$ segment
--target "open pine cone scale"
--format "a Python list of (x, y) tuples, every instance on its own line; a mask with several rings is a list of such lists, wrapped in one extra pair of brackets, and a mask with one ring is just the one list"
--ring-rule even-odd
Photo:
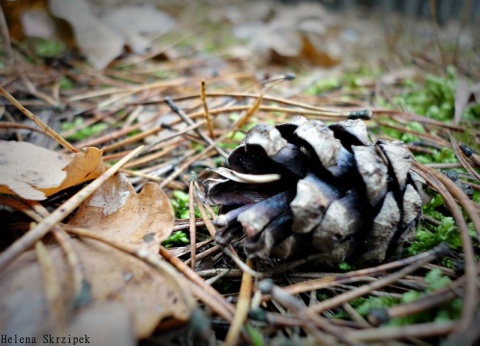
[(405, 242), (411, 240), (421, 215), (421, 181), (410, 169), (412, 156), (401, 141), (378, 141), (373, 144), (369, 139), (365, 124), (360, 120), (347, 120), (328, 125), (318, 120), (309, 120), (295, 116), (290, 122), (275, 126), (260, 124), (251, 129), (242, 142), (228, 157), (230, 169), (222, 168), (215, 171), (224, 179), (208, 179), (204, 182), (206, 193), (210, 203), (222, 206), (222, 214), (214, 221), (219, 229), (215, 240), (224, 245), (242, 233), (246, 235), (243, 245), (247, 254), (254, 258), (286, 258), (293, 255), (318, 254), (317, 262), (331, 267), (347, 260), (356, 263), (378, 263), (400, 253)]

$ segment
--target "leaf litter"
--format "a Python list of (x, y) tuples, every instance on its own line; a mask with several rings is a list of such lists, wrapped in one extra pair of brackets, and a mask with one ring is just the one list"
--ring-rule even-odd
[[(466, 88), (451, 89), (450, 81), (426, 78), (427, 84), (421, 84), (426, 72), (443, 74), (427, 42), (379, 36), (387, 41), (387, 52), (399, 58), (382, 60), (384, 50), (373, 49), (378, 32), (366, 23), (335, 16), (321, 8), (310, 11), (311, 17), (332, 19), (317, 26), (300, 8), (285, 7), (269, 2), (245, 18), (236, 6), (209, 8), (210, 25), (202, 24), (202, 35), (192, 23), (199, 23), (199, 10), (186, 10), (176, 18), (189, 24), (193, 40), (181, 43), (185, 33), (162, 37), (161, 45), (179, 59), (160, 61), (152, 55), (112, 57), (103, 60), (104, 73), (92, 73), (89, 66), (73, 57), (59, 59), (76, 66), (74, 71), (64, 65), (59, 72), (72, 83), (68, 88), (56, 89), (58, 103), (72, 112), (63, 114), (61, 122), (74, 123), (74, 116), (85, 119), (84, 124), (104, 124), (101, 131), (74, 144), (79, 148), (98, 147), (104, 172), (85, 187), (61, 188), (38, 203), (21, 196), (0, 196), (7, 227), (25, 234), (0, 254), (2, 285), (6, 313), (1, 315), (9, 330), (24, 329), (32, 333), (48, 330), (88, 331), (97, 338), (114, 342), (119, 334), (126, 345), (144, 337), (148, 343), (188, 344), (193, 334), (210, 342), (277, 344), (284, 342), (346, 344), (385, 342), (415, 343), (421, 340), (436, 344), (442, 341), (473, 340), (478, 303), (476, 255), (480, 230), (478, 195), (478, 132), (470, 122), (475, 115), (476, 89), (467, 81)], [(248, 184), (261, 185), (265, 196), (278, 175), (253, 176), (227, 169), (223, 151), (235, 148), (253, 125), (287, 123), (295, 114), (331, 123), (360, 115), (369, 118), (366, 123), (370, 139), (403, 140), (414, 156), (428, 164), (412, 163), (412, 175), (428, 184), (427, 197), (441, 195), (443, 203), (436, 203), (433, 211), (425, 209), (419, 228), (424, 239), (441, 226), (442, 217), (451, 217), (449, 239), (457, 245), (449, 255), (437, 233), (416, 253), (411, 249), (386, 263), (355, 268), (353, 263), (340, 263), (336, 268), (312, 264), (319, 256), (315, 254), (285, 259), (250, 260), (243, 251), (243, 229), (223, 244), (213, 243), (218, 212), (228, 220), (231, 215), (207, 203), (201, 183), (208, 178), (228, 178), (243, 188), (231, 188), (233, 197)], [(222, 19), (227, 18), (238, 28), (250, 20), (256, 20), (258, 32), (272, 32), (281, 27), (286, 36), (272, 36), (265, 48), (253, 57), (229, 52), (210, 61), (205, 54), (212, 46), (222, 50), (219, 40), (232, 39)], [(26, 98), (16, 84), (2, 84), (34, 113), (52, 102), (49, 95), (60, 77), (46, 64), (42, 83), (20, 55), (16, 62), (38, 91)], [(178, 191), (190, 192), (184, 207), (189, 220), (174, 219), (169, 199)], [(160, 244), (174, 229), (190, 239), (190, 245), (167, 249)], [(399, 304), (393, 306), (386, 304), (376, 311), (356, 311), (360, 301), (372, 305), (378, 295)], [(433, 268), (451, 279), (444, 288), (426, 289)], [(328, 71), (314, 67), (337, 64), (331, 73), (338, 79), (331, 85), (321, 84)], [(284, 67), (270, 62), (292, 63), (299, 81), (290, 81)], [(360, 60), (372, 70), (382, 67), (382, 73), (348, 69)], [(455, 182), (438, 171), (453, 168), (459, 175)], [(353, 39), (365, 44), (352, 55), (352, 45), (341, 44)], [(19, 115), (7, 103), (4, 113), (17, 122)], [(441, 115), (443, 121), (426, 117), (422, 110)], [(407, 296), (419, 295), (428, 292), (423, 300), (410, 302)], [(253, 44), (266, 34), (242, 37)], [(466, 185), (474, 190), (471, 200), (461, 189)], [(457, 64), (457, 72), (465, 77), (466, 65)], [(419, 63), (413, 74), (409, 62), (413, 57)], [(102, 333), (109, 328), (123, 331), (117, 335)], [(176, 328), (191, 320), (186, 333)], [(439, 97), (434, 105), (421, 95)], [(293, 51), (285, 55), (282, 47), (286, 42)], [(198, 299), (203, 315), (199, 314), (192, 297)], [(468, 49), (468, 40), (462, 40), (459, 50)], [(366, 53), (371, 49), (379, 55), (374, 59)], [(36, 308), (29, 316), (27, 302)], [(457, 297), (464, 301), (462, 306), (454, 305)], [(412, 84), (421, 90), (409, 94)], [(271, 277), (274, 282), (262, 281), (261, 277)], [(57, 175), (62, 175), (64, 166), (57, 168)], [(447, 310), (452, 314), (440, 323)], [(148, 106), (148, 118), (141, 115)], [(293, 250), (288, 243), (282, 250)], [(12, 209), (29, 216), (22, 217)], [(29, 140), (28, 133), (20, 139)]]

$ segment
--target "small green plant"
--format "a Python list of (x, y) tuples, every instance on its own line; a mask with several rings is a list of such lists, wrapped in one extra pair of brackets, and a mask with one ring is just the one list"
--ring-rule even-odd
[(48, 40), (43, 38), (37, 37), (30, 37), (26, 42), (33, 50), (38, 57), (45, 58), (59, 58), (64, 55), (67, 49), (66, 44), (59, 40)]
[[(104, 123), (97, 123), (79, 130), (75, 133), (65, 138), (69, 140), (76, 141), (85, 139), (95, 135), (103, 131), (108, 128), (108, 124)], [(67, 131), (77, 127), (81, 126), (84, 122), (83, 118), (77, 116), (73, 122), (67, 122), (62, 124), (62, 130)]]
[(172, 233), (162, 244), (164, 247), (169, 248), (175, 246), (180, 246), (188, 244), (190, 242), (187, 236), (184, 232), (180, 231), (179, 231)]
[(346, 262), (343, 262), (339, 264), (338, 267), (342, 272), (348, 272), (356, 269), (355, 268), (353, 265), (352, 265)]
[[(187, 219), (190, 217), (189, 204), (189, 194), (179, 190), (175, 190), (172, 195), (171, 202), (175, 213), (175, 217), (179, 219)], [(197, 207), (195, 207), (195, 217), (200, 219), (201, 215)]]
[(452, 217), (448, 217), (442, 214), (437, 208), (444, 205), (444, 199), (437, 193), (428, 203), (423, 206), (423, 213), (439, 221), (441, 225), (435, 226), (426, 222), (422, 223), (418, 228), (415, 240), (408, 249), (408, 251), (412, 256), (429, 250), (443, 242), (447, 243), (452, 250), (461, 247), (461, 239), (454, 221)]
[(181, 219), (188, 219), (189, 217), (189, 196), (188, 194), (184, 192), (179, 190), (175, 190), (172, 195), (172, 197), (171, 202), (174, 210), (175, 216), (176, 218)]
[(65, 76), (62, 76), (59, 83), (60, 85), (60, 89), (62, 90), (66, 90), (71, 89), (75, 86), (74, 85), (73, 81), (69, 78)]

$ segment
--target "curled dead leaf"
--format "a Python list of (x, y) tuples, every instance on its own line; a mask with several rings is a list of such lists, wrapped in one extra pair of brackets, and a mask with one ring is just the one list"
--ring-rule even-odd
[(168, 198), (158, 185), (153, 183), (147, 183), (139, 194), (135, 192), (132, 185), (123, 174), (117, 174), (108, 180), (88, 199), (83, 202), (74, 218), (68, 224), (99, 232), (113, 240), (147, 249), (150, 255), (158, 256), (160, 243), (168, 237), (173, 229), (174, 216), (172, 207)]
[[(126, 309), (132, 320), (122, 320), (123, 328), (132, 330), (138, 339), (150, 335), (161, 320), (171, 318), (184, 322), (188, 320), (190, 311), (164, 277), (156, 270), (140, 260), (99, 242), (88, 239), (71, 239), (72, 244), (85, 272), (85, 287), (89, 287), (83, 293), (90, 298), (88, 304), (81, 308), (101, 309), (104, 304), (116, 303)], [(0, 274), (0, 293), (2, 297), (0, 304), (0, 334), (41, 335), (46, 332), (53, 332), (56, 328), (53, 317), (54, 313), (44, 292), (45, 283), (41, 267), (34, 253), (27, 252)], [(82, 313), (83, 309), (75, 309), (73, 304), (76, 298), (72, 288), (72, 270), (67, 264), (62, 250), (57, 245), (47, 248), (52, 257), (59, 282), (49, 284), (61, 286), (62, 301), (67, 309), (67, 321), (76, 320)], [(105, 326), (96, 319), (82, 323), (83, 333), (94, 335)], [(118, 308), (101, 313), (105, 319), (117, 319)]]
[(96, 148), (88, 148), (83, 152), (74, 154), (71, 156), (53, 151), (24, 142), (0, 141), (0, 193), (14, 194), (29, 200), (43, 200), (47, 197), (67, 188), (97, 178), (106, 170), (102, 160), (102, 151)]

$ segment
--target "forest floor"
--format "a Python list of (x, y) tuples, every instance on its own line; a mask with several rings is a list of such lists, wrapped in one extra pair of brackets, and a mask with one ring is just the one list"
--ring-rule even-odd
[[(480, 39), (477, 32), (461, 19), (440, 26), (428, 19), (415, 19), (358, 8), (338, 13), (311, 2), (293, 6), (272, 2), (238, 2), (182, 7), (174, 2), (160, 8), (102, 2), (86, 11), (83, 0), (67, 6), (38, 1), (32, 8), (16, 8), (13, 2), (2, 7), (7, 21), (2, 21), (0, 125), (0, 327), (0, 335), (42, 339), (40, 335), (87, 336), (103, 344), (180, 345), (225, 344), (277, 345), (362, 344), (403, 345), (470, 344), (479, 339), (480, 305), (479, 277), (480, 191)], [(220, 206), (211, 204), (202, 183), (209, 178), (229, 177), (217, 169), (228, 166), (228, 156), (256, 124), (283, 124), (298, 115), (330, 124), (352, 118), (363, 118), (370, 140), (403, 141), (413, 156), (412, 171), (424, 180), (423, 213), (413, 234), (396, 257), (374, 264), (357, 264), (352, 257), (330, 266), (317, 263), (315, 253), (297, 253), (287, 258), (251, 259), (244, 250), (245, 236), (232, 237), (227, 245), (218, 243)], [(65, 35), (67, 22), (75, 35)], [(49, 13), (64, 19), (60, 25)], [(29, 37), (33, 31), (44, 37)]]

